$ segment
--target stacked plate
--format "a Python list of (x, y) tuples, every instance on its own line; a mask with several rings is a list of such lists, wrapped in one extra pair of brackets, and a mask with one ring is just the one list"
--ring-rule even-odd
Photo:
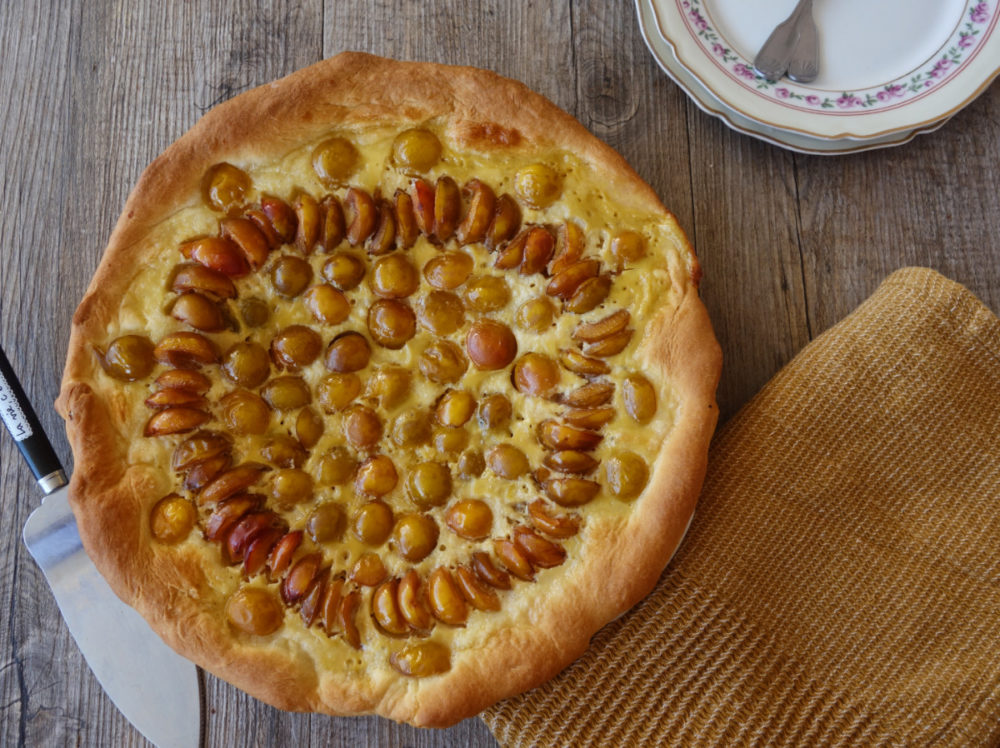
[(903, 144), (919, 134), (935, 130), (984, 91), (1000, 71), (999, 0), (815, 0), (814, 13), (820, 36), (821, 73), (810, 85), (784, 79), (772, 83), (754, 72), (752, 60), (775, 26), (789, 16), (797, 0), (749, 3), (745, 0), (636, 0), (640, 28), (648, 47), (664, 71), (688, 93), (699, 107), (741, 132), (802, 153), (839, 154)]

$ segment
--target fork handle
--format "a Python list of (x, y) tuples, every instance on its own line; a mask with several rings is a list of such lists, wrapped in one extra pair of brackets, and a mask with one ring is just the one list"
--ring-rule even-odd
[(775, 81), (781, 78), (785, 73), (800, 35), (799, 20), (804, 12), (811, 9), (812, 0), (799, 0), (789, 17), (774, 29), (754, 59), (753, 65), (757, 72), (770, 81)]

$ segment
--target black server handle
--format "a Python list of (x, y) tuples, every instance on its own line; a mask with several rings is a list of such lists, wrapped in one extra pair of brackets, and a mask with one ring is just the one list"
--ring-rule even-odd
[(42, 489), (48, 494), (66, 483), (66, 478), (59, 460), (2, 348), (0, 348), (0, 418), (11, 435)]

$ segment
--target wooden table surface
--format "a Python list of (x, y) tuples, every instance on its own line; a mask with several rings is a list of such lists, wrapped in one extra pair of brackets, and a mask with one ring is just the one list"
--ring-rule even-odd
[[(124, 199), (145, 165), (212, 105), (344, 49), (357, 49), (394, 57), (476, 65), (522, 80), (579, 118), (595, 134), (623, 153), (675, 213), (695, 245), (704, 268), (703, 293), (726, 357), (719, 397), (723, 419), (730, 416), (806, 343), (855, 308), (894, 268), (927, 265), (968, 286), (993, 309), (1000, 309), (1000, 86), (995, 85), (937, 132), (898, 148), (840, 157), (801, 156), (735, 133), (702, 112), (661, 72), (644, 47), (630, 0), (572, 0), (568, 2), (343, 0), (151, 2), (5, 0), (0, 6), (2, 138), (0, 337), (65, 465), (72, 463), (61, 422), (51, 406), (58, 389), (73, 310), (88, 283)], [(145, 745), (144, 741), (104, 695), (68, 634), (42, 576), (20, 542), (20, 529), (40, 496), (10, 439), (0, 437), (0, 506), (6, 530), (0, 537), (0, 638), (0, 745)], [(495, 746), (482, 721), (470, 719), (447, 731), (416, 730), (376, 718), (338, 719), (282, 713), (208, 677), (208, 745)]]

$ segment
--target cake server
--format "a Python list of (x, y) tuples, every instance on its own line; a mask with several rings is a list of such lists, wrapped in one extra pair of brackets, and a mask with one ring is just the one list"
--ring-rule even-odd
[(68, 502), (66, 475), (4, 353), (0, 348), (0, 416), (46, 496), (24, 525), (23, 540), (48, 582), (68, 628), (96, 678), (118, 709), (146, 738), (161, 748), (188, 748), (201, 745), (203, 714), (198, 672), (196, 666), (170, 649), (148, 626), (140, 615), (116, 596), (83, 549), (76, 522)]

